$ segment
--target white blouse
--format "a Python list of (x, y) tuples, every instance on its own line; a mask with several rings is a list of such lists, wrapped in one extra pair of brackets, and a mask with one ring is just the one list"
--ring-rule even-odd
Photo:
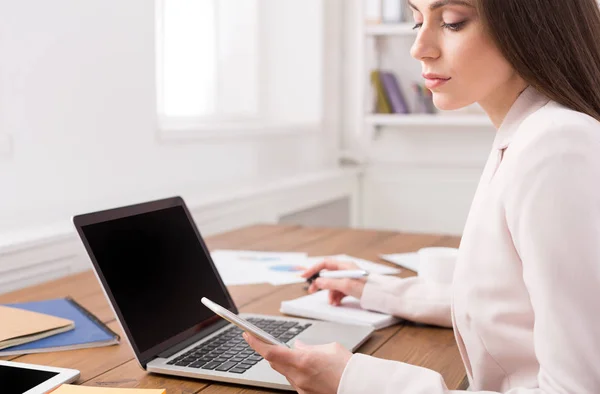
[[(549, 393), (600, 393), (600, 122), (587, 115), (569, 109), (547, 98), (529, 86), (516, 100), (499, 129), (473, 201), (461, 242), (452, 288), (423, 283), (419, 278), (402, 279), (372, 275), (366, 284), (361, 301), (363, 308), (389, 313), (419, 322), (453, 327), (472, 391), (518, 394)], [(355, 353), (346, 367), (338, 390), (340, 394), (363, 393), (456, 393), (447, 389), (440, 374), (429, 369)]]

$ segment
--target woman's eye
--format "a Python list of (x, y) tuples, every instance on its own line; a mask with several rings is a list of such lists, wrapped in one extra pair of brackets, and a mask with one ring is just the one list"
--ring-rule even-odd
[(464, 22), (454, 23), (443, 23), (442, 26), (443, 27), (448, 29), (452, 31), (459, 31), (465, 25), (466, 21), (462, 21)]
[[(441, 27), (446, 28), (452, 31), (458, 31), (462, 29), (466, 23), (466, 21), (462, 21), (464, 22), (454, 23), (443, 23)], [(413, 26), (413, 30), (418, 29), (422, 27), (423, 23), (417, 23)]]

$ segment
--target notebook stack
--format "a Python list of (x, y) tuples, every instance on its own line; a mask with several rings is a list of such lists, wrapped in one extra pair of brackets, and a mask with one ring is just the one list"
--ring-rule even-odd
[(92, 314), (72, 299), (65, 298), (24, 303), (0, 305), (0, 319), (3, 323), (0, 327), (0, 356), (4, 356), (78, 349), (113, 345), (119, 343), (120, 337)]
[(53, 335), (74, 329), (74, 322), (70, 320), (47, 315), (16, 308), (0, 305), (0, 320), (3, 324), (0, 328), (0, 349), (6, 348), (38, 340)]

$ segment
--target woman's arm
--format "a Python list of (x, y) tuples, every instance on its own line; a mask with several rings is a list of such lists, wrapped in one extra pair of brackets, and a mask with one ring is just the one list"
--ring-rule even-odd
[[(317, 278), (311, 285), (309, 289), (311, 293), (321, 289), (329, 290), (329, 302), (334, 305), (339, 305), (343, 297), (349, 295), (360, 299), (362, 308), (390, 314), (402, 318), (416, 322), (447, 327), (451, 327), (451, 285), (425, 283), (421, 278), (416, 277), (403, 279), (395, 277), (371, 274), (366, 283), (361, 279), (337, 279)], [(326, 260), (308, 269), (303, 275), (307, 278), (321, 270), (358, 269), (359, 267), (351, 263)]]
[(422, 278), (416, 277), (403, 279), (380, 275), (370, 275), (364, 288), (361, 299), (361, 306), (365, 309), (386, 313), (415, 322), (446, 327), (452, 327), (451, 312), (451, 285), (431, 283), (426, 283)]
[(523, 152), (527, 159), (521, 163), (520, 180), (506, 197), (506, 217), (515, 247), (522, 261), (524, 282), (529, 292), (535, 316), (534, 333), (535, 352), (541, 367), (538, 377), (540, 387), (549, 392), (600, 393), (600, 316), (598, 304), (600, 297), (600, 129), (595, 121), (593, 127), (556, 127), (531, 143)]

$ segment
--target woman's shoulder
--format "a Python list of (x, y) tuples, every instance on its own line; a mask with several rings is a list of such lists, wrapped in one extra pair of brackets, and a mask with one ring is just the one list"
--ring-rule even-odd
[(531, 114), (520, 124), (508, 149), (506, 156), (506, 170), (511, 174), (508, 178), (516, 185), (524, 186), (524, 191), (530, 186), (543, 180), (567, 189), (572, 182), (578, 182), (583, 179), (595, 184), (600, 177), (600, 122), (590, 116), (565, 107), (551, 100), (543, 107)]
[[(600, 149), (600, 122), (592, 117), (564, 106), (554, 101), (550, 100), (546, 105), (529, 115), (519, 126), (515, 138), (516, 143), (524, 148), (533, 145), (538, 149), (547, 148), (563, 151), (571, 148)], [(596, 154), (600, 153), (596, 149)]]

